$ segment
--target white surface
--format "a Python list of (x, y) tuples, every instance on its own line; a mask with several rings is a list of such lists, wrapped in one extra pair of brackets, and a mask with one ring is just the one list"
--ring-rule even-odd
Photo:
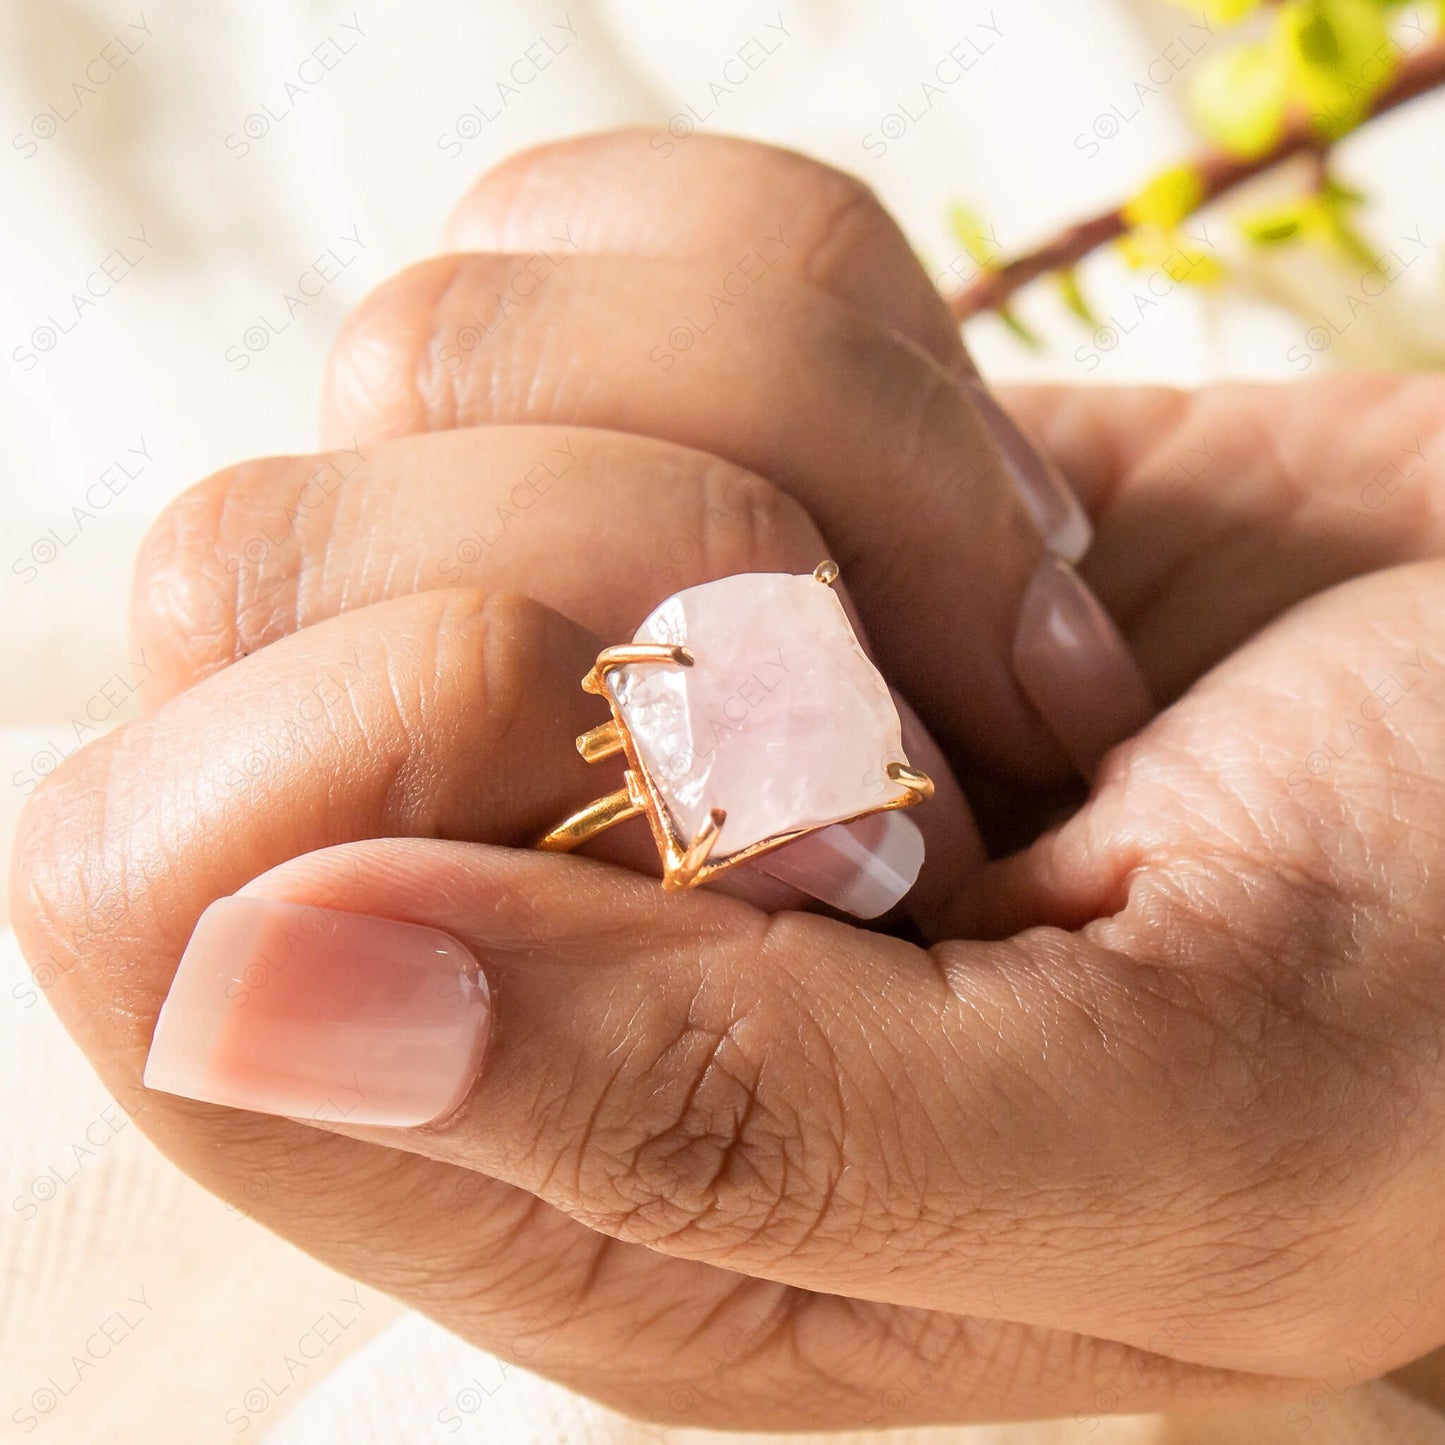
[[(0, 562), (5, 623), (0, 690), (0, 840), (37, 777), (91, 724), (118, 720), (145, 660), (126, 654), (124, 616), (131, 552), (161, 504), (191, 482), (240, 456), (310, 448), (321, 364), (341, 316), (389, 272), (430, 252), (448, 207), (477, 172), (526, 143), (590, 128), (692, 115), (699, 125), (788, 143), (858, 172), (893, 206), (948, 289), (970, 270), (941, 221), (950, 200), (982, 207), (1007, 251), (1116, 200), (1190, 143), (1179, 108), (1189, 67), (1142, 99), (1134, 86), (1186, 54), (1192, 15), (1148, 0), (921, 0), (770, 5), (637, 0), (564, 4), (123, 4), (14, 0), (0, 8), (0, 277)], [(398, 1321), (358, 1356), (352, 1351), (395, 1317), (395, 1305), (364, 1291), (339, 1342), (282, 1393), (272, 1389), (284, 1348), (352, 1289), (181, 1180), (107, 1100), (6, 944), (0, 988), (0, 1117), (6, 1119), (0, 1189), (0, 1439), (212, 1441), (250, 1432), (280, 1442), (464, 1439), (610, 1442), (647, 1436), (521, 1371), (455, 1427), (438, 1416), (473, 1374), (502, 1369), (415, 1317)], [(1042, 293), (1021, 308), (1054, 344), (1035, 358), (987, 319), (969, 339), (992, 374), (1103, 381), (1299, 375), (1297, 349), (1312, 321), (1276, 304), (1294, 294), (1346, 298), (1355, 279), (1283, 256), (1224, 298), (1176, 290), (1108, 351)], [(1403, 278), (1314, 364), (1439, 358), (1445, 185), (1439, 97), (1349, 143), (1344, 169), (1378, 194), (1371, 233), (1410, 260)], [(134, 1338), (32, 1425), (26, 1403), (104, 1316), (131, 1308)], [(1138, 280), (1104, 256), (1084, 268), (1095, 301), (1121, 334), (1137, 317)], [(788, 32), (764, 66), (714, 106), (708, 91), (727, 57), (769, 21)], [(540, 34), (567, 47), (498, 114), (496, 82)], [(952, 48), (975, 59), (925, 111), (922, 85)], [(326, 284), (289, 318), (284, 299), (326, 253)], [(285, 83), (318, 45), (332, 66), (289, 97)], [(71, 81), (106, 73), (105, 55), (126, 61), (77, 108)], [(972, 1444), (1044, 1438), (1036, 1432), (981, 1430), (949, 1434)], [(68, 117), (38, 139), (31, 120), (53, 104)], [(1205, 218), (1209, 244), (1228, 250), (1223, 220)], [(1143, 1424), (1111, 1426), (1111, 1440), (1143, 1440)], [(1341, 1405), (1311, 1437), (1355, 1418)], [(1049, 1438), (1105, 1438), (1074, 1425)], [(142, 1288), (154, 1309), (122, 1303)]]

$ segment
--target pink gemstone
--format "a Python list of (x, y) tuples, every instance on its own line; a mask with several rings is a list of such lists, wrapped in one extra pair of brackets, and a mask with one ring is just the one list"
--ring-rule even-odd
[[(888, 777), (887, 764), (904, 761), (900, 721), (886, 683), (861, 648), (835, 593), (810, 575), (740, 574), (681, 591), (663, 602), (638, 628), (634, 641), (688, 646), (695, 665), (647, 664), (612, 672), (609, 684), (646, 770), (684, 839), (694, 837), (715, 807), (727, 814), (713, 857), (721, 859), (782, 832), (821, 828), (866, 814), (906, 796), (908, 790)], [(890, 833), (892, 847), (903, 835)]]
[(898, 903), (914, 885), (924, 859), (924, 840), (916, 824), (903, 813), (895, 810), (872, 815), (847, 824), (837, 824), (809, 833), (742, 866), (752, 866), (844, 912), (863, 919), (877, 918)]

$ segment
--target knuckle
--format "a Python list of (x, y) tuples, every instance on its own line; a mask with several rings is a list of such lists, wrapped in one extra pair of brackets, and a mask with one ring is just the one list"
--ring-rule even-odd
[[(457, 797), (437, 788), (435, 773), (439, 753), (449, 746), (438, 734), (436, 719), (447, 716), (467, 718), (469, 754), (481, 760), (532, 749), (518, 734), (526, 725), (529, 692), (538, 667), (548, 667), (551, 614), (525, 596), (470, 587), (436, 590), (402, 599), (366, 670), (385, 682), (371, 691), (358, 736), (361, 746), (373, 753), (381, 782), (376, 807), (388, 826), (403, 831), (441, 829), (460, 805)], [(465, 807), (473, 804), (476, 796), (464, 788)]]
[[(457, 426), (449, 361), (458, 356), (456, 341), (472, 339), (459, 315), (453, 315), (448, 300), (478, 274), (479, 256), (468, 254), (433, 258), (414, 265), (388, 278), (366, 296), (344, 321), (327, 363), (323, 391), (323, 409), (332, 432), (374, 437), (397, 436)], [(451, 316), (451, 335), (445, 330)]]
[(702, 539), (702, 558), (706, 575), (725, 576), (741, 570), (792, 570), (804, 565), (811, 569), (822, 557), (813, 555), (822, 545), (817, 530), (802, 504), (762, 476), (720, 459), (710, 457), (699, 478), (697, 535)]
[(550, 387), (573, 374), (577, 353), (552, 324), (511, 325), (516, 308), (528, 307), (542, 280), (530, 266), (539, 256), (499, 251), (478, 250), (438, 257), (414, 265), (383, 282), (347, 318), (329, 359), (323, 389), (323, 409), (330, 434), (362, 439), (396, 437), (502, 420), (541, 417)]
[(40, 992), (62, 996), (85, 981), (78, 964), (90, 946), (121, 947), (134, 931), (133, 906), (119, 849), (124, 846), (108, 824), (111, 811), (107, 785), (109, 757), (127, 730), (123, 728), (97, 740), (64, 761), (30, 796), (18, 819), (11, 865), (10, 912), (18, 941), (32, 971), (33, 982)]
[(164, 509), (141, 543), (136, 562), (130, 609), (131, 633), (142, 650), (153, 651), (170, 677), (201, 676), (235, 659), (237, 644), (237, 579), (227, 573), (220, 537), (220, 520), (236, 469), (227, 469), (192, 487)]
[(843, 1166), (842, 1108), (830, 1111), (817, 1067), (799, 1058), (778, 1059), (777, 1040), (796, 1030), (767, 999), (742, 1001), (702, 986), (685, 1018), (638, 1027), (572, 1145), (580, 1218), (603, 1232), (678, 1254), (725, 1260), (733, 1253), (785, 1255), (816, 1233), (839, 1223), (830, 1216)]
[(345, 470), (329, 457), (268, 458), (245, 462), (213, 474), (168, 505), (147, 534), (138, 553), (131, 605), (131, 627), (138, 646), (154, 650), (171, 688), (183, 687), (298, 628), (299, 579), (310, 563), (308, 543), (318, 534), (329, 534), (330, 476)]
[(434, 704), (455, 693), (458, 677), (466, 678), (470, 693), (465, 710), (483, 729), (487, 746), (503, 746), (524, 718), (537, 662), (548, 655), (551, 614), (542, 605), (519, 593), (462, 587), (439, 592), (435, 628), (435, 655), (423, 674), (431, 694), (419, 700), (415, 722), (420, 729)]
[(367, 458), (359, 451), (255, 459), (223, 469), (185, 492), (164, 510), (143, 542), (137, 561), (131, 608), (132, 630), (139, 646), (154, 648), (172, 690), (181, 688), (299, 629), (305, 620), (301, 612), (308, 574), (321, 571), (330, 548), (338, 493), (363, 471)]
[(817, 173), (819, 222), (806, 240), (801, 273), (806, 280), (825, 288), (856, 251), (872, 251), (880, 239), (893, 241), (898, 228), (870, 186), (858, 178), (814, 162)]

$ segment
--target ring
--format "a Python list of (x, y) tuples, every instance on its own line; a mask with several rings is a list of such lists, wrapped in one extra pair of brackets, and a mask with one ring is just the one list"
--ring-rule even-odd
[(536, 846), (547, 851), (568, 852), (622, 821), (644, 815), (659, 849), (665, 890), (677, 891), (704, 883), (745, 862), (857, 917), (877, 917), (911, 888), (923, 861), (923, 835), (896, 811), (927, 801), (935, 786), (903, 753), (901, 720), (887, 684), (864, 652), (832, 585), (840, 574), (836, 562), (824, 561), (810, 574), (742, 573), (682, 590), (657, 605), (628, 644), (603, 649), (581, 687), (607, 701), (612, 718), (576, 738), (576, 748), (588, 764), (624, 754), (624, 785), (559, 822)]

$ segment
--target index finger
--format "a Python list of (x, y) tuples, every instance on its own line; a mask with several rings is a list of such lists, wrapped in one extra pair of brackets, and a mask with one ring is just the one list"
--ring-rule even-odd
[(784, 273), (825, 290), (908, 337), (951, 372), (976, 375), (955, 322), (899, 227), (866, 184), (849, 174), (792, 151), (736, 137), (692, 134), (684, 139), (638, 127), (568, 138), (522, 151), (480, 177), (456, 207), (443, 234), (448, 250), (528, 252), (544, 246), (565, 226), (580, 252), (732, 260), (750, 250), (764, 230), (786, 215), (793, 242), (779, 263)]

